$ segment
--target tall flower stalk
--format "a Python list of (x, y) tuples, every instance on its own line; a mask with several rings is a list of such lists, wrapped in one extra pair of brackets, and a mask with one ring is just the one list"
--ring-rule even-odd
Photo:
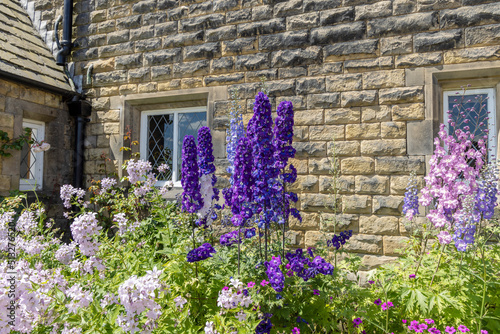
[(278, 221), (282, 226), (282, 256), (284, 259), (285, 253), (285, 241), (286, 227), (288, 224), (288, 219), (290, 212), (290, 199), (291, 195), (286, 191), (286, 184), (295, 182), (296, 178), (296, 170), (292, 164), (290, 167), (291, 173), (285, 173), (285, 169), (288, 164), (288, 160), (295, 157), (296, 150), (292, 146), (293, 136), (294, 114), (292, 102), (284, 101), (279, 104), (277, 111), (277, 117), (275, 121), (275, 126), (273, 130), (273, 136), (274, 156), (275, 162), (274, 166), (279, 172), (281, 184), (281, 202), (276, 206), (275, 211), (279, 216)]
[(264, 93), (260, 92), (256, 96), (254, 106), (254, 114), (249, 122), (247, 130), (247, 136), (252, 143), (253, 149), (253, 174), (255, 182), (253, 191), (254, 207), (254, 214), (260, 214), (259, 228), (264, 228), (265, 242), (265, 257), (267, 260), (267, 254), (268, 250), (267, 243), (269, 226), (273, 212), (270, 213), (272, 192), (272, 181), (277, 175), (276, 169), (273, 165), (274, 147), (272, 141), (273, 136), (272, 127), (271, 104), (268, 97)]

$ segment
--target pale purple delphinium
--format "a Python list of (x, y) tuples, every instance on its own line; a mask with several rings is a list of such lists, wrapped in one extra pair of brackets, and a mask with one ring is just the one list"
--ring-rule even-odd
[(227, 172), (231, 174), (230, 182), (233, 183), (234, 163), (236, 154), (236, 150), (239, 140), (245, 136), (244, 132), (244, 128), (242, 116), (241, 107), (237, 102), (237, 94), (236, 90), (231, 92), (232, 101), (232, 105), (230, 111), (230, 126), (226, 133), (226, 149), (229, 165), (227, 168)]
[(418, 193), (416, 176), (413, 172), (410, 176), (406, 190), (405, 195), (403, 207), (403, 211), (402, 211), (405, 216), (409, 221), (413, 220), (415, 215), (420, 214), (418, 209), (419, 205), (418, 200)]
[[(456, 130), (454, 136), (447, 134), (444, 124), (441, 124), (439, 135), (435, 140), (436, 149), (429, 162), (430, 168), (429, 174), (425, 177), (426, 185), (421, 191), (422, 195), (418, 202), (425, 207), (435, 203), (434, 208), (429, 211), (428, 218), (435, 227), (440, 229), (454, 232), (455, 247), (459, 250), (465, 250), (467, 244), (474, 242), (473, 236), (475, 231), (476, 216), (470, 206), (470, 198), (474, 196), (477, 190), (477, 180), (481, 169), (484, 164), (484, 159), (486, 151), (484, 140), (480, 138), (477, 143), (477, 149), (473, 146), (471, 135), (460, 130)], [(448, 153), (443, 147), (447, 147)], [(444, 145), (440, 146), (442, 141)]]

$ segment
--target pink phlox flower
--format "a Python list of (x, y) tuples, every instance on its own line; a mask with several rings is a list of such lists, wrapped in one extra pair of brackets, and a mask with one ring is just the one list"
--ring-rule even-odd
[(255, 285), (256, 284), (252, 281), (248, 283), (247, 286), (249, 288), (253, 288)]
[(296, 327), (295, 326), (292, 330), (292, 334), (300, 334), (300, 329)]
[(457, 329), (461, 332), (469, 332), (470, 330), (464, 325), (459, 325)]
[(260, 282), (261, 286), (265, 286), (269, 284), (269, 282), (264, 279), (265, 280), (262, 280), (261, 284)]

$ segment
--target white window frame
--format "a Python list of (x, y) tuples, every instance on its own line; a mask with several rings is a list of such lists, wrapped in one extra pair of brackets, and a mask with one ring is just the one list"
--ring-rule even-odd
[[(179, 132), (178, 125), (179, 114), (183, 113), (200, 112), (207, 112), (207, 107), (193, 107), (172, 109), (150, 110), (141, 112), (140, 141), (140, 158), (147, 161), (147, 154), (148, 146), (147, 148), (148, 136), (148, 116), (170, 114), (174, 114), (173, 144), (172, 177), (174, 187), (181, 187), (181, 180), (178, 178), (181, 172), (177, 170), (178, 162), (177, 163), (178, 152), (178, 136)], [(165, 181), (158, 181), (155, 186), (162, 186), (172, 180), (167, 180)], [(206, 121), (208, 124), (208, 115), (206, 115)]]
[[(488, 94), (487, 107), (487, 111), (490, 112), (488, 116), (488, 145), (489, 149), (488, 154), (488, 161), (491, 162), (496, 159), (497, 149), (497, 134), (496, 105), (496, 88), (481, 88), (479, 89), (467, 89), (465, 92), (466, 95), (471, 95)], [(444, 124), (448, 127), (448, 112), (449, 108), (448, 101), (450, 96), (460, 97), (463, 91), (452, 90), (450, 91), (443, 91), (443, 116)]]
[[(34, 153), (30, 147), (30, 154), (32, 159), (36, 159), (34, 167), (34, 179), (25, 179), (21, 178), (19, 185), (19, 190), (24, 191), (37, 190), (41, 190), (43, 186), (43, 174), (44, 152)], [(30, 128), (36, 132), (36, 137), (39, 143), (45, 139), (45, 123), (35, 120), (23, 119), (23, 128)]]

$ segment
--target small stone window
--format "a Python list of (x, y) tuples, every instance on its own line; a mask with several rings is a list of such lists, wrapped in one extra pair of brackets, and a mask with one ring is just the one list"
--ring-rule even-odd
[(142, 111), (141, 116), (140, 153), (141, 159), (150, 161), (156, 173), (156, 168), (162, 164), (167, 164), (169, 168), (168, 172), (158, 174), (158, 187), (164, 184), (168, 181), (173, 181), (175, 186), (180, 186), (181, 161), (183, 138), (187, 135), (191, 135), (197, 138), (197, 133), (199, 128), (207, 125), (207, 107), (191, 107), (187, 108)]
[[(487, 137), (488, 161), (491, 162), (495, 160), (497, 148), (496, 147), (497, 140), (496, 131), (496, 117), (495, 88), (483, 88), (481, 89), (467, 89), (466, 92), (453, 90), (443, 92), (443, 113), (444, 124), (447, 125), (449, 134), (451, 134), (457, 129), (467, 130), (474, 134), (476, 139)], [(448, 122), (450, 115), (455, 120), (460, 120), (453, 125)]]
[[(32, 145), (25, 143), (21, 151), (20, 172), (20, 179), (19, 190), (23, 191), (34, 190), (41, 190), (43, 185), (43, 164), (44, 152), (39, 152), (37, 153), (32, 150)], [(27, 128), (31, 129), (31, 139), (39, 143), (44, 140), (45, 132), (45, 123), (33, 120), (24, 119), (23, 122), (23, 128)]]

